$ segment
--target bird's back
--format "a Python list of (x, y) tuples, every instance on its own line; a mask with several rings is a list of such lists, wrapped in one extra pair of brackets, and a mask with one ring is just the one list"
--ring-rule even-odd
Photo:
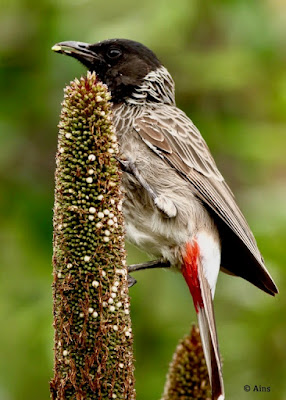
[[(167, 235), (171, 246), (186, 239), (184, 226), (188, 224), (188, 232), (194, 232), (209, 221), (218, 229), (221, 243), (221, 264), (224, 271), (244, 278), (268, 293), (273, 294), (277, 293), (277, 289), (265, 266), (254, 237), (229, 188), (219, 171), (201, 134), (189, 118), (180, 110), (174, 106), (163, 104), (153, 104), (146, 108), (127, 105), (122, 105), (116, 109), (114, 119), (119, 138), (122, 154), (131, 158), (138, 167), (145, 180), (160, 193), (171, 197), (178, 210), (178, 214), (172, 221), (162, 217), (145, 192), (131, 176), (122, 179), (134, 188), (128, 187), (127, 192), (136, 194), (132, 201), (139, 201), (138, 207), (134, 205), (134, 212), (130, 218), (135, 221), (139, 228), (144, 226), (144, 220), (148, 222), (149, 228), (159, 241), (162, 232), (164, 243)], [(141, 205), (144, 215), (138, 215)], [(176, 232), (177, 239), (169, 232), (171, 227), (171, 232)]]

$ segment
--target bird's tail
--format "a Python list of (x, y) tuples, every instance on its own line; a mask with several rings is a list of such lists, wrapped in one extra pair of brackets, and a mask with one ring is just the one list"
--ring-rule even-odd
[(193, 298), (195, 308), (197, 313), (201, 339), (207, 366), (212, 390), (212, 400), (224, 400), (225, 398), (221, 364), (214, 314), (212, 295), (210, 287), (204, 273), (200, 258), (199, 247), (196, 241), (192, 244), (188, 243), (186, 247), (186, 253), (184, 257), (184, 262), (182, 268), (182, 272)]

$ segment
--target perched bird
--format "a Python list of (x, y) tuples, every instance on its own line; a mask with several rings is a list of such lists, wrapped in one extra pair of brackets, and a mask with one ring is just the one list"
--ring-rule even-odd
[(95, 72), (99, 79), (107, 85), (112, 95), (113, 109), (113, 119), (120, 147), (120, 159), (123, 169), (122, 187), (125, 197), (123, 205), (127, 239), (148, 253), (160, 258), (153, 265), (171, 265), (183, 274), (192, 296), (198, 320), (203, 347), (212, 389), (212, 399), (225, 399), (220, 357), (213, 308), (213, 301), (218, 273), (220, 268), (225, 272), (242, 277), (269, 294), (274, 295), (279, 292), (265, 266), (254, 237), (245, 219), (236, 203), (232, 193), (218, 169), (205, 141), (196, 127), (183, 111), (176, 107), (174, 83), (170, 74), (151, 50), (137, 42), (124, 39), (112, 39), (93, 44), (72, 41), (59, 43), (52, 47), (54, 51), (68, 55), (78, 60), (90, 70)]

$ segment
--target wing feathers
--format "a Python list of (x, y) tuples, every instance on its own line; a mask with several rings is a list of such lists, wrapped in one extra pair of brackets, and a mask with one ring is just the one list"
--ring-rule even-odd
[[(160, 105), (155, 108), (145, 112), (144, 116), (135, 120), (134, 128), (148, 146), (173, 167), (186, 179), (191, 183), (196, 194), (209, 209), (213, 212), (224, 233), (229, 229), (240, 240), (229, 238), (225, 235), (224, 240), (225, 246), (222, 247), (222, 260), (227, 264), (221, 264), (225, 269), (235, 274), (245, 278), (264, 290), (273, 294), (278, 293), (278, 290), (266, 269), (254, 237), (245, 219), (235, 201), (232, 193), (219, 171), (201, 134), (192, 122), (182, 111), (175, 107), (166, 105)], [(244, 256), (241, 256), (241, 265), (238, 267), (239, 254), (230, 254), (228, 247), (236, 245), (240, 241), (252, 256), (248, 258), (249, 264), (245, 265), (247, 251), (243, 250)], [(257, 276), (248, 271), (253, 267)], [(232, 261), (235, 256), (236, 262), (232, 267)]]

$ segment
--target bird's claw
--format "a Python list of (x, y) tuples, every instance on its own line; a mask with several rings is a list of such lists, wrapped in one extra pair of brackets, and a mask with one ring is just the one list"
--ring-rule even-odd
[(128, 286), (129, 288), (133, 286), (137, 283), (137, 280), (130, 275), (127, 276)]
[(132, 175), (133, 172), (130, 164), (132, 163), (128, 160), (115, 156), (115, 158), (118, 162), (119, 163), (122, 170), (123, 171), (129, 173), (131, 173)]

